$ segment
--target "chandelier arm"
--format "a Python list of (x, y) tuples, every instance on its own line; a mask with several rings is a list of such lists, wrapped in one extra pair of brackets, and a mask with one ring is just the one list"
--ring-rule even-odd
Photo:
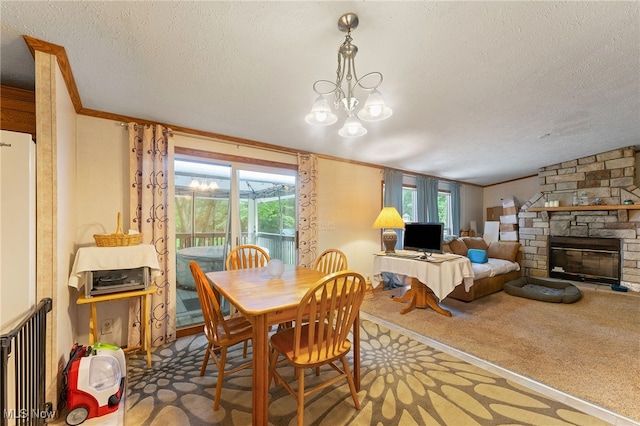
[[(317, 80), (313, 85), (313, 90), (319, 95), (328, 95), (333, 94), (337, 92), (342, 92), (342, 91), (339, 85), (331, 81), (327, 80)], [(317, 88), (318, 84), (327, 84), (333, 87), (331, 90), (322, 91)]]
[[(383, 75), (379, 72), (369, 72), (363, 76), (359, 79), (357, 79), (354, 85), (354, 88), (358, 86), (365, 90), (374, 90), (378, 88), (382, 83), (383, 79)], [(379, 78), (378, 79), (377, 83), (370, 86), (365, 85), (363, 81), (369, 76), (373, 76), (371, 75), (375, 75)]]

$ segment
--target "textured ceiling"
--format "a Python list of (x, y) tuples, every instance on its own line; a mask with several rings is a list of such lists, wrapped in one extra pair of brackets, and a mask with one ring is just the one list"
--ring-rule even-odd
[[(23, 39), (24, 34), (65, 48), (84, 108), (142, 118), (200, 130), (481, 185), (486, 185), (535, 174), (540, 167), (621, 147), (640, 145), (640, 2), (210, 2), (69, 2), (1, 1), (0, 5), (1, 33), (0, 68), (2, 85), (34, 89), (34, 61)], [(395, 113), (388, 120), (367, 125), (369, 133), (360, 139), (344, 139), (336, 135), (345, 114), (331, 127), (312, 127), (303, 121), (315, 98), (312, 85), (316, 79), (335, 79), (337, 49), (344, 36), (337, 28), (337, 19), (345, 12), (356, 12), (361, 23), (351, 36), (359, 49), (356, 65), (359, 75), (378, 70), (385, 76), (380, 90)]]

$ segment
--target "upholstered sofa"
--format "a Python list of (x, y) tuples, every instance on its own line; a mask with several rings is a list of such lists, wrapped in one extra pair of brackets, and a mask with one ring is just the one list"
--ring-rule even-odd
[[(521, 276), (522, 252), (520, 242), (502, 241), (493, 242), (489, 244), (481, 237), (465, 237), (454, 239), (443, 246), (445, 252), (466, 256), (469, 249), (485, 250), (489, 261), (483, 265), (472, 263), (476, 277), (486, 275), (486, 269), (481, 275), (478, 268), (495, 268), (487, 277), (474, 279), (474, 283), (467, 293), (464, 284), (459, 285), (447, 296), (462, 301), (469, 302), (476, 299), (502, 290), (505, 283), (517, 279)], [(502, 271), (512, 269), (506, 272)]]

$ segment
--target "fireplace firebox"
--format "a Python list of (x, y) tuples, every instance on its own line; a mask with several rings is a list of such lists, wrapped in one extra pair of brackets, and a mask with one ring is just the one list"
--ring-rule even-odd
[(549, 243), (549, 276), (577, 281), (589, 281), (616, 285), (620, 285), (621, 269), (621, 240), (613, 238), (565, 237), (551, 236)]

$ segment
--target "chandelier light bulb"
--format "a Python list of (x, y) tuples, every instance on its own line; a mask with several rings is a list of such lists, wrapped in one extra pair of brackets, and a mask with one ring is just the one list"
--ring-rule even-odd
[(347, 118), (342, 128), (338, 132), (340, 136), (345, 137), (358, 137), (363, 136), (367, 133), (367, 129), (363, 127), (360, 121), (356, 117), (352, 115)]
[(380, 121), (392, 116), (392, 109), (387, 106), (378, 90), (373, 90), (369, 95), (362, 109), (358, 112), (358, 116), (361, 120), (368, 121)]
[(194, 189), (199, 187), (200, 185), (199, 181), (197, 179), (193, 179), (189, 185), (190, 188), (194, 188)]
[(332, 112), (328, 102), (321, 94), (315, 101), (310, 113), (305, 117), (305, 121), (310, 124), (319, 125), (325, 126), (333, 124), (337, 121), (337, 116)]

